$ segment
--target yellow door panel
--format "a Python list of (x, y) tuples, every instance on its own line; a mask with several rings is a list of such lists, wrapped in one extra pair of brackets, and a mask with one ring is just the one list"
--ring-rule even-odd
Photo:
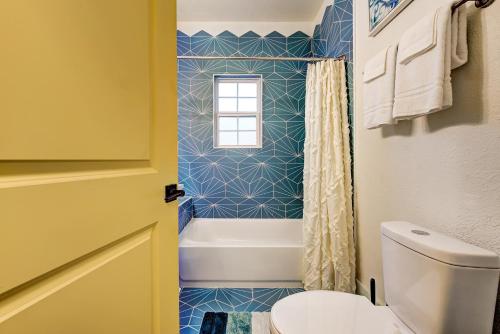
[(149, 155), (149, 135), (151, 99), (150, 52), (151, 3), (144, 0), (43, 0), (0, 1), (0, 39), (2, 43), (2, 54), (0, 64), (0, 97), (2, 109), (2, 120), (0, 124), (0, 159), (21, 160), (128, 159), (147, 159)]
[(175, 0), (21, 0), (0, 2), (0, 39), (3, 45), (0, 60), (0, 334), (60, 333), (153, 334), (178, 332), (177, 205), (164, 202), (164, 185), (177, 182), (176, 41)]
[[(147, 230), (75, 264), (25, 288), (23, 293), (18, 294), (0, 303), (0, 333), (25, 334), (63, 334), (114, 333), (119, 327), (121, 334), (151, 332), (152, 306), (150, 302), (153, 291), (152, 278), (152, 259), (151, 230)], [(121, 329), (123, 318), (130, 319), (130, 326)]]
[[(37, 277), (40, 272), (48, 272), (74, 259), (82, 256), (154, 223), (158, 218), (158, 204), (162, 205), (163, 189), (161, 185), (154, 185), (158, 182), (157, 173), (152, 169), (143, 169), (144, 174), (128, 175), (122, 177), (96, 178), (92, 180), (70, 181), (43, 185), (21, 186), (2, 189), (1, 196), (3, 209), (0, 227), (0, 235), (7, 236), (0, 244), (0, 254), (16, 254), (16, 257), (0, 256), (0, 268), (12, 268), (2, 273), (0, 288), (0, 293), (4, 292)], [(117, 203), (114, 207), (103, 205), (105, 203)], [(37, 216), (33, 217), (35, 211)]]

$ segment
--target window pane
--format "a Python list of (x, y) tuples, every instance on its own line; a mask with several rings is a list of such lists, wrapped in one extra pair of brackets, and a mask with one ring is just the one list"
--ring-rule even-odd
[(257, 99), (255, 98), (240, 98), (238, 102), (238, 111), (243, 112), (257, 112)]
[(239, 123), (239, 130), (256, 130), (256, 117), (240, 117), (238, 121)]
[(237, 99), (235, 98), (219, 98), (218, 109), (219, 112), (236, 112), (237, 110)]
[(240, 132), (238, 133), (239, 137), (239, 145), (256, 145), (257, 143), (256, 136), (256, 132), (254, 131), (247, 131), (243, 132)]
[(257, 97), (257, 83), (239, 83), (238, 90), (238, 96), (241, 97)]
[(220, 117), (219, 120), (219, 130), (225, 130), (223, 131), (232, 130), (236, 130), (238, 129), (237, 124), (237, 120), (239, 120), (235, 117)]
[(234, 76), (232, 77), (215, 77), (216, 90), (214, 115), (216, 124), (215, 133), (216, 144), (220, 147), (240, 147), (256, 146), (260, 140), (256, 135), (261, 126), (260, 116), (256, 113), (261, 112), (259, 104), (261, 100), (260, 79), (255, 78), (241, 77)]
[(237, 145), (237, 132), (219, 132), (219, 145), (225, 146), (226, 145)]
[(220, 82), (218, 86), (218, 95), (221, 97), (236, 97), (237, 95), (237, 83), (226, 83)]

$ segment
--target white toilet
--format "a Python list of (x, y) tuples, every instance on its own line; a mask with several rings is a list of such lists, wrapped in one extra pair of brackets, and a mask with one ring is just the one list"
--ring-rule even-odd
[(407, 222), (387, 222), (382, 224), (382, 247), (385, 299), (388, 306), (374, 306), (364, 297), (356, 295), (329, 291), (311, 291), (295, 294), (280, 300), (272, 307), (271, 318), (271, 334), (338, 334), (365, 333), (401, 334), (412, 333), (423, 334), (446, 333), (461, 334), (491, 334), (499, 279), (500, 258), (494, 253)]

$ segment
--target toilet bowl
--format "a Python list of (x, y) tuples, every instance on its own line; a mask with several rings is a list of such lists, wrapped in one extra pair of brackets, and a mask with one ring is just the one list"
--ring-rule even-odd
[(375, 306), (369, 302), (367, 298), (361, 296), (339, 292), (325, 291), (308, 291), (292, 295), (277, 302), (272, 309), (270, 319), (271, 334), (305, 334), (309, 333), (320, 334), (336, 333), (349, 334), (373, 333), (388, 334), (409, 334), (413, 332), (407, 327), (392, 313), (388, 307), (380, 306)]
[(326, 291), (309, 291), (289, 296), (277, 302), (272, 308), (270, 318), (271, 334), (359, 334), (363, 333), (384, 334), (491, 334), (500, 270), (500, 260), (497, 254), (464, 242), (407, 222), (387, 222), (382, 224), (382, 258), (386, 306), (373, 306), (366, 297), (346, 293)]

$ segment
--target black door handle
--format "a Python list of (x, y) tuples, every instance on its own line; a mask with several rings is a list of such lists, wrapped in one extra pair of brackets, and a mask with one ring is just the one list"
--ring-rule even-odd
[(171, 202), (175, 200), (179, 197), (185, 196), (185, 191), (183, 190), (178, 190), (176, 184), (173, 184), (165, 186), (165, 201), (166, 203)]

